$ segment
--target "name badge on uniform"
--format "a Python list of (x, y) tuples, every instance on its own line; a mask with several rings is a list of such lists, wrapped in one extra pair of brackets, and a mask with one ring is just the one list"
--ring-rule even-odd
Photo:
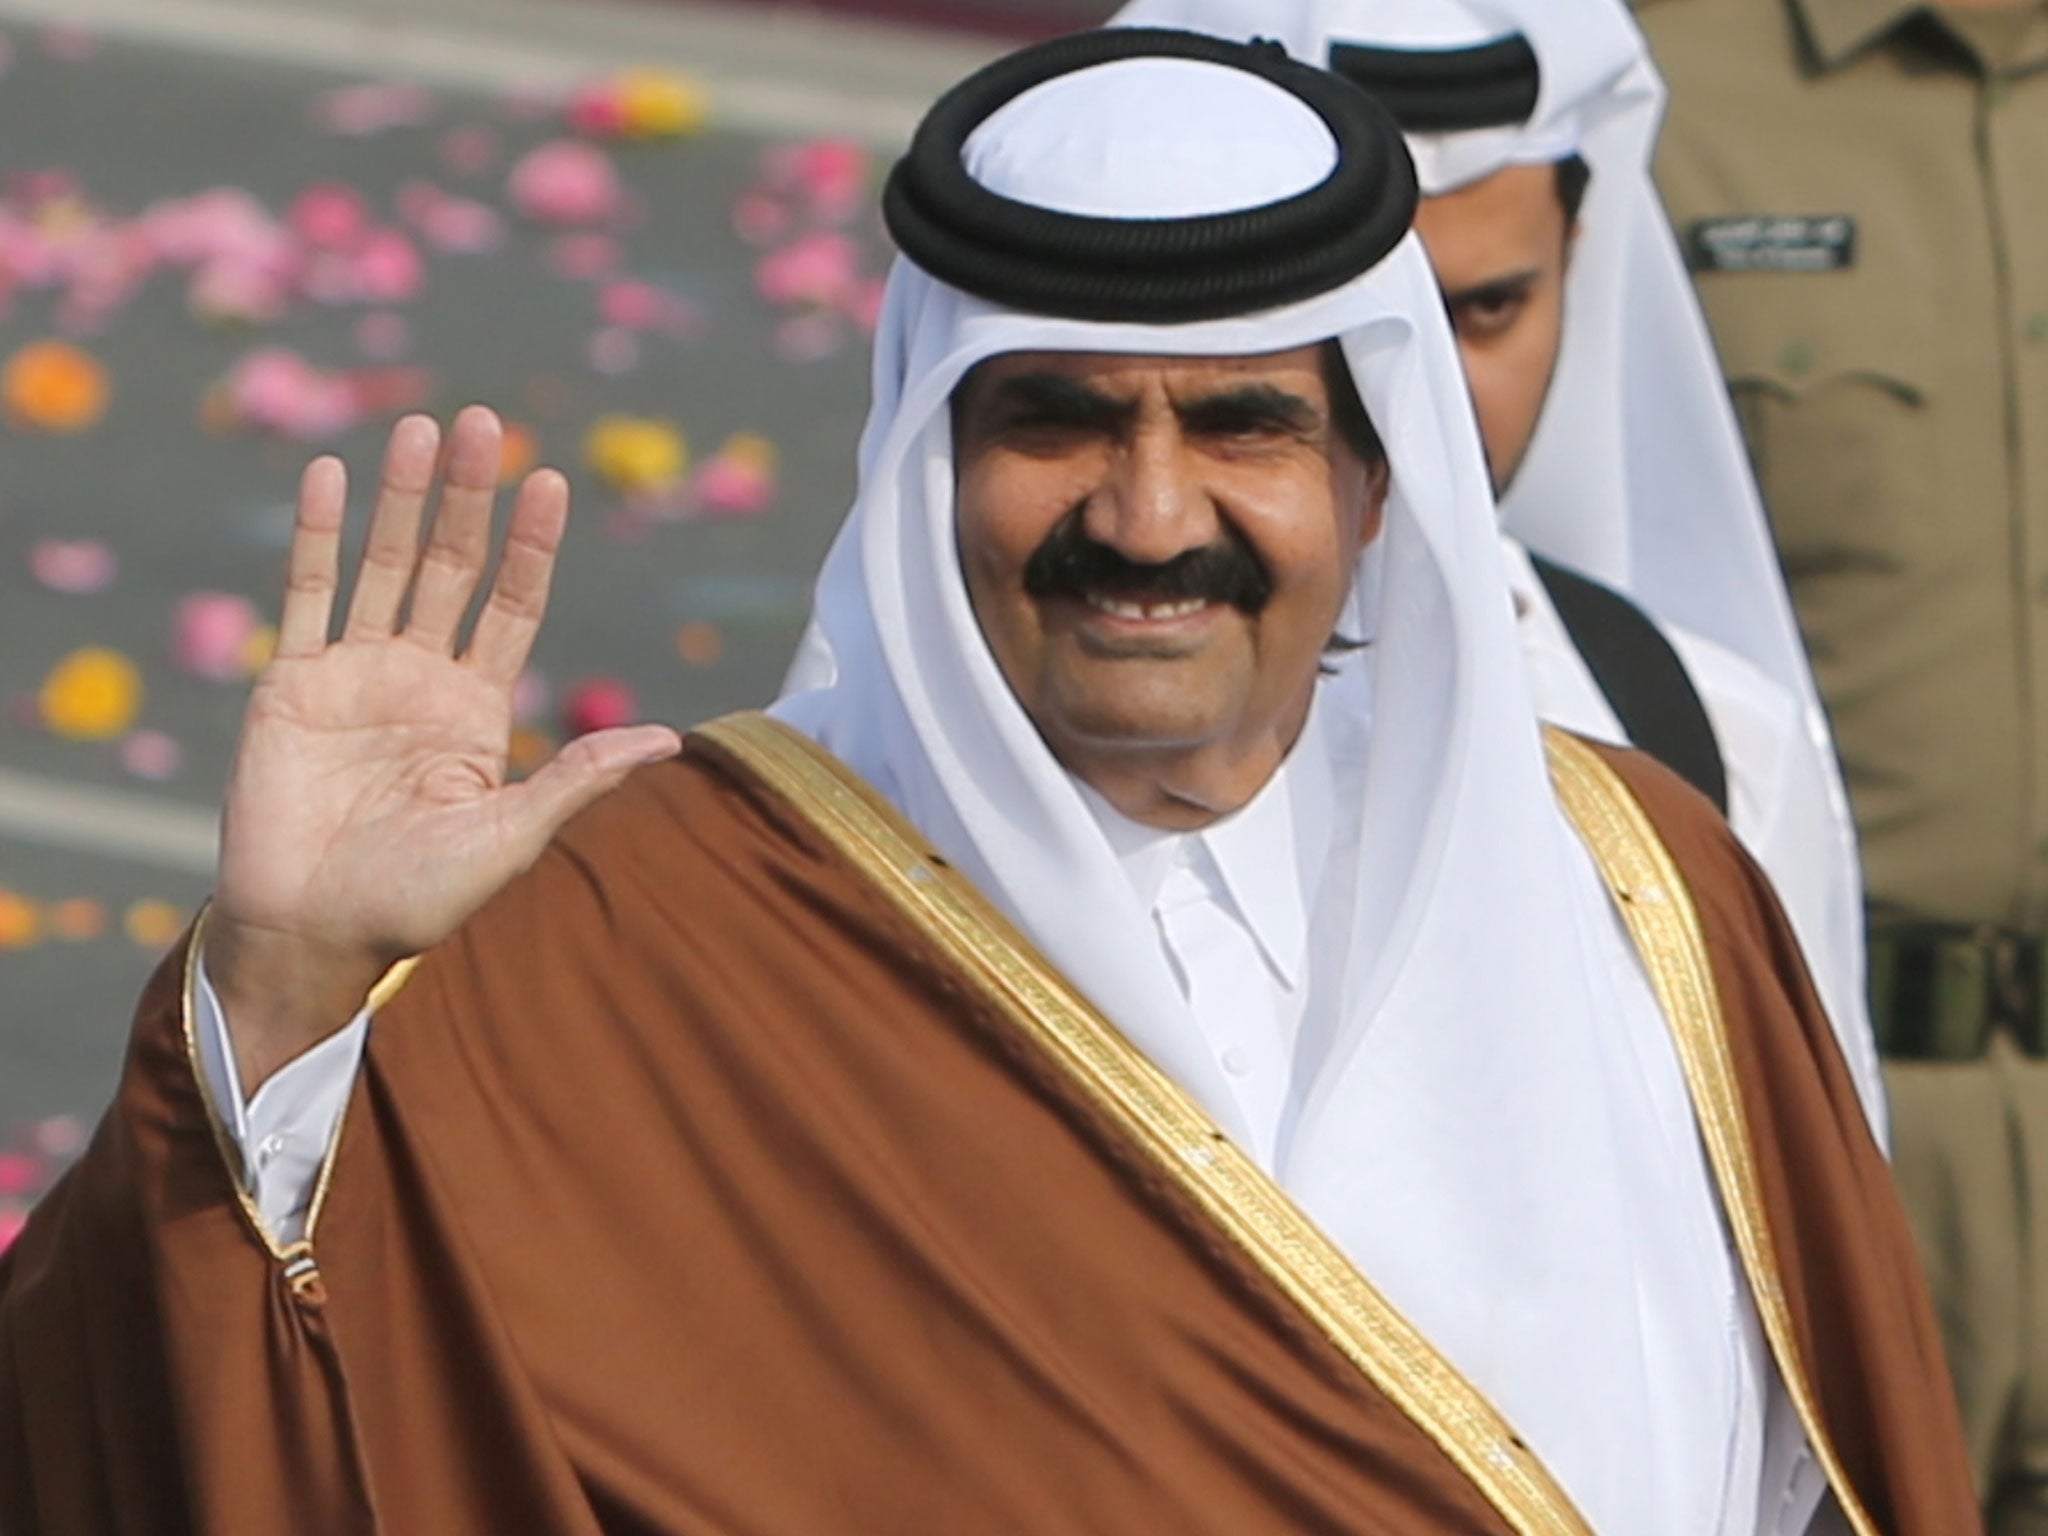
[(1686, 244), (1689, 264), (1695, 272), (1822, 272), (1846, 269), (1854, 265), (1857, 221), (1846, 215), (1804, 216), (1744, 215), (1696, 220), (1691, 226)]

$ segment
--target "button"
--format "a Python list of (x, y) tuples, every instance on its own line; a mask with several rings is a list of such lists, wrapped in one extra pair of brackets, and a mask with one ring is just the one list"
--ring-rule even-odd
[(1221, 1058), (1222, 1064), (1227, 1073), (1234, 1077), (1243, 1078), (1249, 1076), (1252, 1070), (1252, 1063), (1247, 1053), (1240, 1049), (1234, 1047), (1225, 1051)]
[(287, 1148), (288, 1138), (282, 1134), (274, 1134), (265, 1138), (259, 1145), (257, 1151), (257, 1163), (259, 1168), (265, 1168)]

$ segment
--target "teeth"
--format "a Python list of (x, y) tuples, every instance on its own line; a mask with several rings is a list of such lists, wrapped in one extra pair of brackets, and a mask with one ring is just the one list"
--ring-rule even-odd
[(1108, 615), (1128, 620), (1161, 621), (1190, 616), (1201, 611), (1209, 605), (1206, 599), (1196, 598), (1167, 603), (1145, 604), (1116, 599), (1099, 594), (1089, 594), (1086, 599), (1090, 606)]

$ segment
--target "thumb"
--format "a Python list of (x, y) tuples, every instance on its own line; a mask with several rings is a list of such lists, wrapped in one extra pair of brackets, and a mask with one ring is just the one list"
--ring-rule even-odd
[(576, 738), (528, 780), (503, 791), (507, 839), (523, 862), (531, 862), (567, 820), (612, 789), (635, 769), (674, 756), (682, 747), (680, 735), (668, 726), (647, 725), (603, 730)]

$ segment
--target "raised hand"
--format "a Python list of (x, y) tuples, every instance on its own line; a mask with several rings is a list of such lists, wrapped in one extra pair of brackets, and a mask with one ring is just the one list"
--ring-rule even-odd
[(457, 636), (488, 563), (502, 430), (491, 411), (470, 406), (454, 422), (441, 498), (423, 545), (420, 536), (440, 440), (434, 421), (415, 415), (394, 427), (365, 550), (340, 640), (329, 640), (346, 500), (346, 471), (333, 457), (312, 462), (302, 483), (276, 654), (253, 690), (225, 800), (218, 884), (204, 934), (204, 961), (234, 1036), (239, 1071), (247, 1089), (349, 1020), (388, 964), (438, 943), (538, 854), (560, 824), (639, 766), (673, 754), (681, 743), (668, 727), (641, 726), (584, 735), (523, 784), (506, 783), (513, 689), (539, 628), (568, 511), (567, 482), (552, 469), (529, 474), (518, 493), (502, 557), (467, 650), (457, 655)]

